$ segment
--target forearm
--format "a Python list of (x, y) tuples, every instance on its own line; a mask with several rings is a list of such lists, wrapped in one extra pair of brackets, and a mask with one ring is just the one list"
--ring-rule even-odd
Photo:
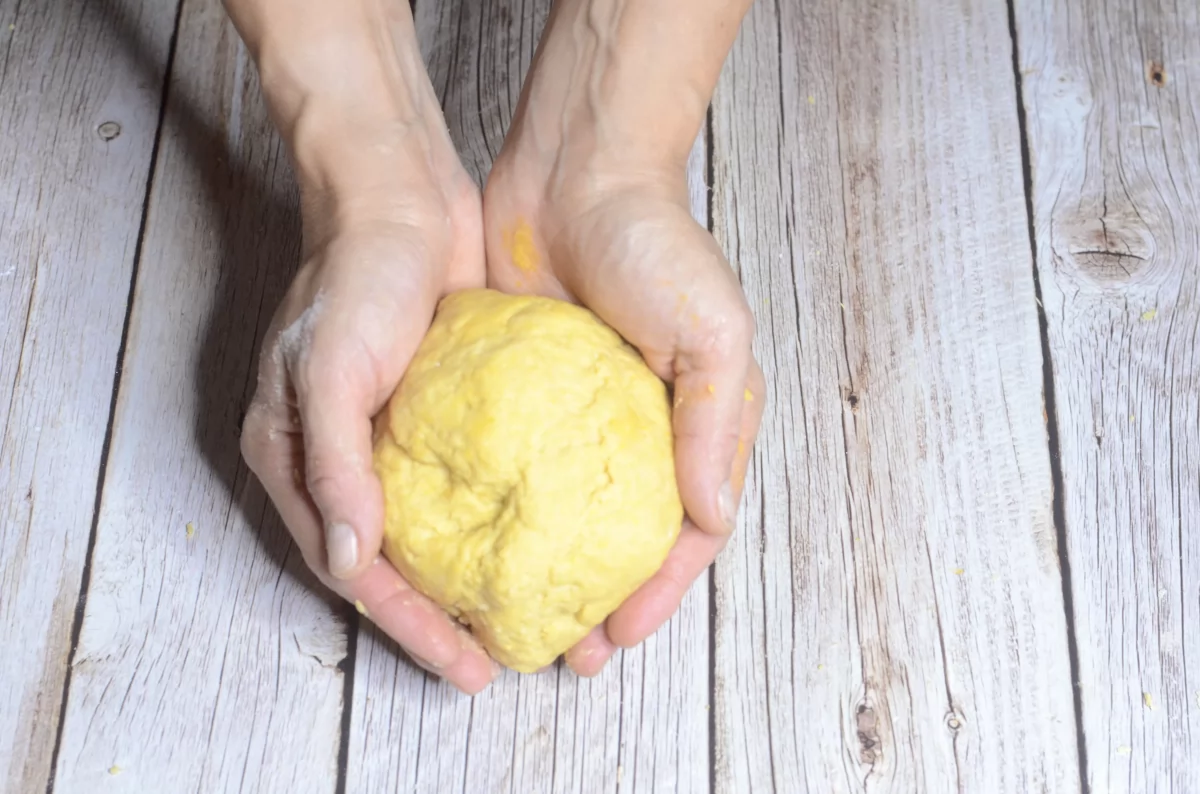
[(398, 149), (433, 159), (443, 157), (448, 144), (439, 107), (422, 63), (407, 0), (224, 0), (225, 7), (255, 60), (270, 113), (291, 152), (302, 186), (323, 191), (336, 188), (339, 182), (370, 182), (380, 171), (380, 159), (395, 156)]
[(719, 74), (751, 0), (558, 0), (552, 11), (513, 127), (521, 146), (547, 151), (575, 147), (625, 158), (643, 158), (652, 162), (683, 162), (699, 130)]

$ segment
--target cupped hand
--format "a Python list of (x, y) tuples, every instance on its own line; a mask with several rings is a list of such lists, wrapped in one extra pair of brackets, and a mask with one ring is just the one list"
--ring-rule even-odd
[(438, 300), (450, 291), (484, 284), (484, 260), (478, 191), (454, 158), (439, 166), (427, 151), (403, 141), (376, 143), (361, 149), (356, 171), (369, 176), (360, 183), (334, 186), (301, 178), (306, 257), (266, 336), (261, 357), (257, 392), (244, 420), (242, 454), (263, 483), (308, 564), (324, 584), (355, 605), (405, 649), (417, 663), (468, 693), (479, 692), (493, 679), (495, 669), (486, 653), (443, 611), (411, 587), (390, 563), (380, 557), (383, 522), (383, 493), (372, 466), (372, 419), (395, 389), (431, 321)]
[(672, 387), (677, 481), (686, 515), (679, 538), (661, 569), (606, 620), (566, 655), (566, 662), (581, 675), (597, 674), (618, 647), (633, 647), (654, 632), (675, 612), (688, 588), (711, 564), (733, 530), (750, 452), (763, 414), (764, 380), (751, 351), (754, 322), (738, 281), (714, 239), (690, 215), (683, 167), (584, 167), (539, 178), (538, 171), (505, 152), (495, 164), (483, 198), (489, 285), (507, 292), (541, 294), (580, 303), (590, 309), (640, 351), (649, 367)]

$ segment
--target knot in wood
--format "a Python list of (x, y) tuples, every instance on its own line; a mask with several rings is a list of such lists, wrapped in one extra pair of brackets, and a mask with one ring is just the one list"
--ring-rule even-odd
[(1097, 218), (1070, 218), (1056, 221), (1053, 243), (1054, 252), (1064, 269), (1076, 271), (1089, 280), (1107, 285), (1117, 285), (1129, 283), (1152, 262), (1155, 250), (1153, 235), (1137, 217), (1107, 216)]
[(101, 139), (107, 142), (112, 140), (119, 136), (121, 132), (121, 128), (120, 124), (114, 121), (107, 121), (100, 124), (97, 129), (97, 133)]
[(852, 387), (843, 386), (841, 390), (843, 399), (847, 406), (853, 412), (857, 413), (860, 406), (861, 398), (861, 393)]
[(1164, 87), (1167, 82), (1167, 74), (1163, 64), (1157, 60), (1151, 60), (1146, 63), (1146, 78), (1149, 83), (1154, 86), (1160, 88)]
[(960, 714), (952, 710), (945, 715), (945, 725), (952, 733), (956, 733), (962, 729), (964, 725), (964, 722)]
[(882, 757), (882, 749), (878, 729), (878, 718), (874, 709), (865, 703), (859, 705), (856, 710), (856, 731), (859, 744), (859, 754), (861, 762), (868, 765), (873, 765)]

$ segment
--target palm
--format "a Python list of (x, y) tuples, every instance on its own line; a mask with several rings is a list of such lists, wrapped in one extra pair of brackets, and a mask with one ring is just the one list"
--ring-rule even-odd
[(637, 644), (673, 614), (690, 583), (704, 570), (724, 544), (731, 526), (716, 497), (722, 489), (740, 491), (748, 455), (762, 414), (762, 375), (748, 352), (752, 324), (737, 280), (712, 237), (691, 218), (682, 185), (641, 184), (607, 192), (587, 191), (568, 200), (531, 204), (502, 163), (489, 185), (483, 202), (489, 285), (508, 292), (544, 294), (584, 304), (637, 348), (653, 371), (673, 386), (677, 478), (688, 517), (676, 546), (661, 570), (595, 631), (567, 655), (569, 664), (584, 675), (597, 672), (617, 647)]
[[(470, 693), (481, 690), (493, 677), (486, 655), (447, 616), (409, 586), (390, 564), (378, 557), (383, 521), (383, 494), (371, 466), (371, 419), (398, 385), (411, 358), (427, 330), (438, 300), (450, 291), (484, 284), (485, 275), (479, 201), (473, 185), (448, 204), (401, 187), (397, 192), (406, 206), (345, 224), (334, 233), (322, 234), (320, 220), (304, 219), (313, 249), (277, 312), (261, 357), (259, 387), (246, 418), (242, 441), (244, 455), (272, 497), (309, 565), (330, 588), (356, 604), (421, 663)], [(328, 548), (328, 535), (339, 526), (353, 528), (356, 539), (350, 566)]]

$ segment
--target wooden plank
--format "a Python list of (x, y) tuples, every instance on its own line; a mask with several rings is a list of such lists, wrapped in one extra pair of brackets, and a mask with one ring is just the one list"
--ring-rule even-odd
[(1055, 399), (1065, 524), (1072, 585), (1088, 783), (1091, 792), (1200, 792), (1200, 58), (1200, 6), (1193, 2), (1054, 0), (1016, 5), (1019, 58), (1031, 162), (1037, 262), (1045, 308)]
[(217, 0), (187, 0), (182, 11), (166, 128), (160, 144), (104, 486), (85, 612), (66, 710), (56, 777), (60, 791), (334, 791), (345, 680), (338, 666), (346, 654), (346, 623), (312, 589), (298, 552), (239, 457), (239, 415), (254, 389), (256, 347), (299, 257), (298, 207), (286, 158), (266, 116), (251, 62)]
[[(0, 0), (0, 405), (0, 662), (0, 792), (43, 791), (49, 778), (76, 609), (84, 568), (136, 245), (159, 113), (164, 68), (174, 17), (174, 3), (129, 1), (120, 10), (83, 0), (56, 0), (36, 3)], [(120, 29), (136, 17), (145, 44), (134, 59), (121, 47)]]
[[(490, 792), (705, 792), (709, 786), (709, 683), (708, 582), (703, 580), (691, 589), (675, 619), (640, 647), (618, 654), (597, 678), (583, 681), (561, 665), (533, 677), (507, 672), (484, 694), (469, 701), (412, 666), (364, 620), (358, 636), (347, 784), (347, 791)], [(487, 2), (418, 3), (416, 20), (435, 87), (440, 91), (451, 132), (468, 168), (481, 182), (501, 144), (549, 6), (548, 0), (526, 3), (494, 0)], [(697, 218), (706, 218), (705, 157), (702, 139), (694, 149), (688, 174)]]
[(758, 350), (769, 384), (767, 415), (752, 470), (742, 526), (718, 564), (716, 579), (716, 789), (721, 792), (1070, 791), (1079, 787), (1066, 623), (1052, 512), (1052, 483), (1041, 398), (1042, 365), (1024, 201), (1011, 46), (1005, 4), (994, 0), (883, 0), (873, 3), (756, 3), (718, 90), (713, 113), (714, 224), (759, 317)]

